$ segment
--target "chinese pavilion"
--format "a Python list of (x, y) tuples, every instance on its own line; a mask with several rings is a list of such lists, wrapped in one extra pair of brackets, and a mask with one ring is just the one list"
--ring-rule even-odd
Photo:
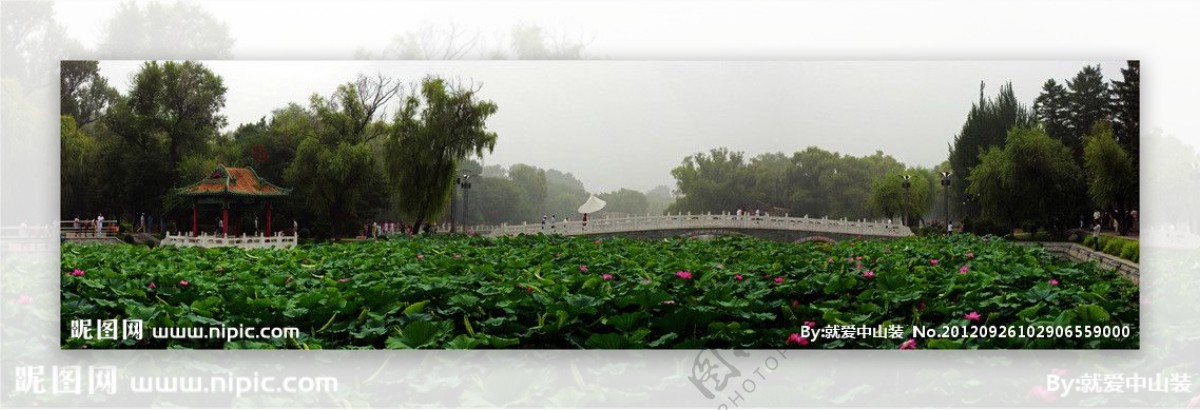
[(199, 205), (212, 204), (221, 205), (221, 235), (229, 235), (230, 225), (230, 209), (234, 207), (243, 208), (265, 205), (266, 215), (265, 233), (269, 238), (272, 234), (271, 203), (273, 198), (289, 195), (291, 189), (279, 187), (259, 177), (252, 168), (237, 168), (220, 165), (206, 178), (192, 185), (177, 189), (176, 193), (180, 196), (193, 198), (192, 236), (199, 236)]

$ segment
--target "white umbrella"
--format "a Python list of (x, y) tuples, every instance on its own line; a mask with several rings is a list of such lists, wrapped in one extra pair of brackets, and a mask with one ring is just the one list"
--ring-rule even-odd
[(603, 209), (606, 204), (606, 202), (592, 195), (585, 203), (578, 208), (578, 213), (585, 214), (594, 213)]

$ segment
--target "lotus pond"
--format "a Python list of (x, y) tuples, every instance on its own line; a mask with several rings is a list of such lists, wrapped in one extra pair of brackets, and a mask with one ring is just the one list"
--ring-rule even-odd
[[(309, 244), (286, 250), (254, 250), (63, 244), (61, 262), (63, 348), (444, 349), (501, 348), (515, 349), (710, 348), (889, 349), (1081, 349), (1138, 347), (1138, 287), (1115, 272), (1052, 257), (1039, 248), (1020, 246), (994, 237), (962, 236), (790, 244), (744, 237), (686, 238), (651, 241), (619, 238), (553, 237), (539, 235), (507, 238), (437, 236), (334, 244)], [(143, 339), (93, 340), (69, 337), (72, 319), (141, 319), (146, 327), (296, 327), (300, 336), (272, 339)], [(923, 337), (913, 334), (913, 326), (968, 329), (980, 326), (1118, 326), (1130, 329), (1129, 337), (968, 337)], [(901, 326), (903, 337), (814, 338), (807, 330), (847, 325)]]

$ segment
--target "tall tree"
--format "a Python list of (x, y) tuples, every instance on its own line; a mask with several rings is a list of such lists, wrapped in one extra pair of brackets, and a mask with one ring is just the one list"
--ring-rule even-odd
[(388, 176), (401, 191), (397, 204), (400, 211), (414, 219), (414, 226), (421, 228), (426, 222), (436, 219), (444, 210), (449, 199), (456, 169), (460, 160), (470, 155), (481, 156), (494, 148), (498, 136), (486, 128), (486, 120), (498, 110), (496, 103), (478, 98), (478, 89), (450, 85), (439, 77), (428, 77), (422, 81), (419, 92), (406, 98), (402, 109), (396, 114), (390, 136), (385, 145)]
[(1034, 101), (1034, 110), (1037, 120), (1042, 123), (1048, 135), (1071, 146), (1072, 140), (1071, 127), (1069, 123), (1070, 113), (1069, 97), (1067, 89), (1053, 79), (1049, 79), (1043, 85), (1041, 94)]
[[(278, 112), (271, 126), (282, 132), (293, 132), (304, 136), (295, 150), (294, 157), (284, 172), (285, 183), (294, 189), (292, 197), (303, 206), (300, 218), (305, 225), (312, 227), (314, 236), (341, 236), (353, 233), (366, 220), (374, 217), (386, 203), (388, 192), (382, 163), (371, 141), (379, 135), (386, 135), (390, 126), (383, 121), (382, 107), (395, 95), (396, 81), (381, 76), (373, 77), (359, 76), (356, 81), (340, 85), (331, 97), (312, 95), (307, 113), (292, 106)], [(277, 136), (284, 140), (295, 137)]]
[(82, 127), (95, 121), (101, 117), (110, 105), (116, 102), (119, 95), (115, 89), (109, 86), (106, 78), (99, 74), (98, 61), (78, 61), (69, 60), (61, 62), (60, 91), (60, 114), (73, 117), (77, 125)]
[(638, 191), (623, 188), (614, 192), (598, 194), (597, 197), (607, 202), (603, 211), (624, 213), (634, 215), (643, 215), (647, 213), (649, 206), (649, 202), (646, 195)]
[(664, 185), (659, 185), (645, 193), (648, 201), (648, 207), (647, 212), (653, 215), (660, 215), (673, 203), (674, 199), (670, 189)]
[(1100, 66), (1086, 66), (1072, 79), (1067, 81), (1068, 97), (1068, 105), (1070, 109), (1068, 124), (1074, 140), (1068, 146), (1072, 148), (1076, 158), (1082, 158), (1082, 143), (1084, 136), (1091, 131), (1096, 122), (1110, 119), (1111, 112), (1109, 83), (1104, 80)]
[(1114, 137), (1111, 125), (1106, 122), (1099, 122), (1091, 134), (1085, 137), (1084, 168), (1087, 174), (1088, 193), (1094, 203), (1106, 210), (1116, 210), (1120, 222), (1119, 227), (1120, 235), (1128, 234), (1131, 223), (1128, 213), (1130, 203), (1136, 193), (1137, 181), (1132, 158), (1118, 143)]
[(98, 160), (99, 145), (95, 138), (78, 128), (73, 118), (64, 114), (60, 119), (60, 182), (61, 186), (60, 215), (64, 218), (82, 217), (86, 219), (91, 217), (87, 214), (95, 210), (97, 195), (97, 183), (100, 177), (97, 173), (95, 164)]
[(578, 207), (586, 201), (589, 195), (583, 183), (572, 174), (553, 169), (547, 169), (545, 172), (547, 184), (547, 192), (545, 201), (541, 206), (541, 215), (551, 216), (556, 216), (560, 219), (576, 214)]
[(508, 169), (508, 177), (519, 192), (515, 206), (518, 217), (528, 221), (537, 220), (541, 214), (543, 204), (547, 196), (547, 183), (545, 170), (524, 164), (515, 164)]
[(1061, 231), (1075, 225), (1083, 205), (1084, 183), (1080, 169), (1076, 164), (1068, 147), (1061, 142), (1051, 138), (1041, 128), (1026, 127), (1011, 129), (1002, 147), (993, 147), (982, 155), (980, 164), (970, 171), (967, 192), (981, 197), (982, 217), (1011, 228), (1020, 227), (1031, 232), (1040, 229)]
[(753, 176), (746, 170), (743, 152), (730, 152), (727, 148), (716, 148), (707, 153), (699, 153), (686, 157), (681, 165), (673, 169), (671, 173), (676, 178), (680, 196), (668, 210), (674, 212), (720, 212), (733, 210), (749, 206), (748, 189), (752, 184)]
[(1140, 61), (1136, 60), (1127, 61), (1127, 67), (1121, 70), (1123, 77), (1121, 81), (1113, 81), (1112, 85), (1113, 95), (1113, 132), (1118, 142), (1131, 157), (1136, 172), (1139, 165), (1140, 121)]
[[(135, 74), (127, 104), (114, 107), (114, 115), (110, 116), (109, 126), (116, 132), (128, 139), (148, 138), (153, 135), (159, 135), (166, 139), (167, 149), (167, 162), (169, 169), (175, 170), (182, 158), (196, 151), (203, 150), (207, 142), (213, 138), (226, 123), (225, 117), (219, 112), (224, 106), (226, 89), (221, 78), (200, 63), (188, 61), (182, 63), (169, 61), (160, 64), (154, 60), (143, 64), (141, 71)], [(182, 182), (176, 172), (172, 179)]]
[[(870, 204), (875, 212), (887, 218), (899, 218), (895, 223), (906, 221), (912, 226), (917, 219), (931, 210), (933, 202), (932, 184), (929, 171), (920, 169), (910, 169), (897, 172), (893, 171), (880, 178), (875, 179), (872, 185)], [(909, 189), (903, 187), (905, 181), (904, 176), (908, 176)]]
[(102, 55), (119, 59), (134, 59), (151, 57), (165, 59), (231, 59), (234, 41), (230, 35), (228, 26), (199, 5), (181, 1), (168, 3), (155, 1), (150, 3), (134, 2), (122, 2), (115, 13), (106, 23), (98, 45)]
[[(965, 178), (980, 162), (981, 155), (990, 148), (1002, 146), (1010, 129), (1017, 127), (1027, 127), (1033, 124), (1034, 113), (1016, 99), (1011, 83), (1005, 84), (994, 98), (985, 100), (983, 84), (981, 84), (979, 101), (973, 105), (961, 130), (954, 138), (951, 148), (949, 159), (954, 179)], [(962, 217), (977, 216), (980, 212), (980, 204), (973, 195), (968, 195), (965, 191), (966, 183), (951, 184), (952, 197), (959, 199), (953, 202), (965, 204), (965, 208), (960, 211)]]

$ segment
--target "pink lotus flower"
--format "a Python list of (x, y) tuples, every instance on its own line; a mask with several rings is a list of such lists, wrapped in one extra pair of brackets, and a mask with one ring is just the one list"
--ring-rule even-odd
[(929, 263), (933, 266), (937, 266), (939, 263), (940, 262), (936, 259), (930, 259)]
[(864, 266), (860, 263), (859, 263), (855, 265), (855, 269), (862, 270)]
[(926, 307), (925, 301), (921, 300), (918, 309), (923, 311), (927, 308)]
[(157, 286), (155, 282), (150, 282), (148, 286), (148, 288), (152, 290), (157, 289)]
[(850, 262), (854, 261), (853, 258), (850, 257), (846, 258), (847, 263), (848, 262)]
[(863, 258), (863, 256), (857, 256), (856, 255), (855, 260), (862, 260)]
[(789, 345), (794, 343), (803, 346), (809, 344), (809, 339), (801, 337), (798, 333), (792, 333), (788, 338), (785, 344)]
[(601, 242), (600, 240), (596, 240), (595, 239), (594, 244), (598, 245), (602, 243)]
[(970, 321), (979, 321), (981, 318), (981, 316), (977, 311), (973, 311), (969, 313), (964, 315), (964, 318)]
[(683, 279), (688, 280), (692, 279), (692, 273), (688, 271), (679, 271), (675, 273), (676, 276)]
[(809, 328), (812, 329), (816, 329), (817, 325), (818, 324), (814, 321), (805, 321), (803, 324), (804, 326)]
[(1040, 399), (1044, 401), (1053, 401), (1057, 400), (1058, 396), (1054, 393), (1048, 390), (1042, 385), (1036, 385), (1031, 388), (1029, 393), (1027, 395), (1025, 399), (1036, 398)]
[(534, 290), (531, 286), (527, 286), (526, 289), (528, 293), (532, 293)]
[(876, 275), (873, 271), (869, 270), (862, 274), (862, 276), (868, 279), (875, 277)]
[(963, 265), (959, 270), (959, 274), (965, 274), (969, 272), (970, 270), (968, 265)]
[(28, 305), (33, 303), (33, 298), (27, 295), (20, 295), (17, 301), (17, 304), (22, 305)]
[(652, 281), (652, 279), (650, 278), (645, 278), (640, 282), (643, 284), (650, 284)]
[(899, 350), (916, 350), (917, 348), (915, 339), (910, 338), (899, 346)]
[(743, 275), (739, 274), (735, 274), (735, 279), (739, 281), (743, 280)]
[(181, 280), (179, 283), (180, 286), (184, 286), (185, 287), (189, 286), (189, 282), (186, 280)]
[(216, 269), (217, 272), (222, 272), (222, 274), (225, 270), (226, 269), (222, 266), (218, 266)]
[(86, 272), (80, 269), (77, 268), (73, 270), (72, 275), (72, 276), (79, 277), (84, 276)]
[(719, 263), (716, 265), (718, 269), (724, 269), (726, 265)]
[(782, 277), (775, 277), (774, 280), (774, 282), (778, 284), (782, 284), (784, 282), (784, 278)]
[(799, 305), (798, 300), (793, 300), (792, 303), (792, 307), (793, 309), (797, 309)]
[(581, 272), (586, 273), (587, 271), (587, 265), (580, 265), (579, 268)]
[(461, 257), (461, 255), (459, 254), (454, 254), (453, 257), (455, 259), (460, 259)]
[(1051, 285), (1052, 286), (1057, 286), (1061, 283), (1058, 280), (1054, 279), (1050, 279), (1047, 283)]
[(606, 273), (604, 274), (601, 275), (601, 276), (603, 280), (609, 280), (613, 279), (613, 275)]
[(426, 257), (422, 254), (418, 254), (417, 257), (418, 260), (424, 260), (425, 258)]
[(973, 259), (975, 256), (976, 255), (972, 252), (968, 252), (966, 255), (967, 258), (969, 259)]
[(347, 278), (341, 278), (336, 280), (340, 283), (345, 283), (349, 281), (349, 279)]
[(828, 258), (827, 259), (827, 263), (832, 263), (833, 259), (832, 257)]

